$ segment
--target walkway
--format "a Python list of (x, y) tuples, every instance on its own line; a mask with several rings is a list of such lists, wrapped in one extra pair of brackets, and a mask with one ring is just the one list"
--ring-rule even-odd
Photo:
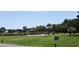
[(22, 46), (10, 44), (1, 44), (0, 42), (0, 47), (24, 47)]

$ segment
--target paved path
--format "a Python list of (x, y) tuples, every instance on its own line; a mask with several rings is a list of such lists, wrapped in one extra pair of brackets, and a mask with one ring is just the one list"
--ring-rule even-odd
[(0, 47), (24, 47), (22, 46), (10, 44), (0, 44)]
[(29, 36), (48, 36), (44, 34), (38, 34), (36, 35), (26, 35)]

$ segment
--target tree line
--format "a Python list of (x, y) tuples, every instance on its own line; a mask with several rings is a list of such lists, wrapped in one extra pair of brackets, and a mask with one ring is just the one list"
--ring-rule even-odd
[(71, 35), (71, 33), (78, 33), (79, 31), (79, 15), (76, 16), (78, 17), (71, 19), (66, 19), (60, 24), (52, 24), (48, 23), (46, 26), (44, 25), (37, 26), (32, 28), (27, 28), (27, 26), (23, 26), (23, 29), (6, 29), (5, 27), (1, 27), (0, 30), (0, 35), (4, 35), (2, 34), (9, 35), (14, 35), (14, 34), (18, 35), (22, 35), (33, 34), (50, 34), (63, 33), (69, 33), (70, 37)]

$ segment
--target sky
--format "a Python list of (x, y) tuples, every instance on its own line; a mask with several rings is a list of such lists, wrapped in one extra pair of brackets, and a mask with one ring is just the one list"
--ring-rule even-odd
[(68, 18), (69, 19), (76, 18), (76, 15), (78, 15), (77, 11), (0, 11), (0, 27), (4, 27), (8, 29), (17, 29), (18, 28), (19, 29), (23, 27), (23, 26), (27, 26), (28, 28), (31, 27), (35, 27), (41, 25), (45, 25), (49, 23), (54, 24), (59, 24), (63, 22), (64, 20), (64, 19)]

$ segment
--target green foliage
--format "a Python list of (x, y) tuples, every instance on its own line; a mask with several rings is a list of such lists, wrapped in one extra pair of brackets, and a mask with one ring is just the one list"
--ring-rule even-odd
[[(5, 27), (1, 27), (0, 30), (0, 34), (5, 33), (7, 32), (5, 31), (8, 31), (8, 33), (13, 34), (18, 34), (16, 35), (22, 34), (24, 35), (29, 34), (50, 34), (54, 33), (52, 34), (59, 33), (68, 33), (69, 31), (69, 27), (72, 27), (70, 33), (75, 32), (79, 32), (79, 15), (77, 15), (77, 17), (72, 19), (68, 19), (66, 18), (62, 23), (58, 24), (52, 24), (48, 23), (45, 27), (45, 25), (40, 25), (32, 28), (28, 28), (25, 26), (23, 26), (23, 29), (9, 29), (5, 30), (7, 29)], [(79, 14), (79, 11), (78, 12)], [(53, 22), (52, 21), (52, 23), (53, 23)], [(74, 30), (74, 28), (75, 28), (75, 29)], [(23, 33), (24, 33), (25, 34), (23, 34)]]
[(72, 27), (69, 27), (68, 30), (69, 33), (71, 30), (72, 33), (76, 33), (76, 28)]
[(27, 27), (25, 26), (23, 26), (23, 32), (26, 32), (27, 31)]
[(47, 26), (49, 28), (51, 28), (52, 25), (48, 23)]
[(24, 25), (23, 28), (24, 35), (26, 35), (27, 29), (26, 25), (25, 27)]
[(5, 27), (1, 27), (0, 29), (0, 33), (5, 33), (6, 32), (6, 28)]

